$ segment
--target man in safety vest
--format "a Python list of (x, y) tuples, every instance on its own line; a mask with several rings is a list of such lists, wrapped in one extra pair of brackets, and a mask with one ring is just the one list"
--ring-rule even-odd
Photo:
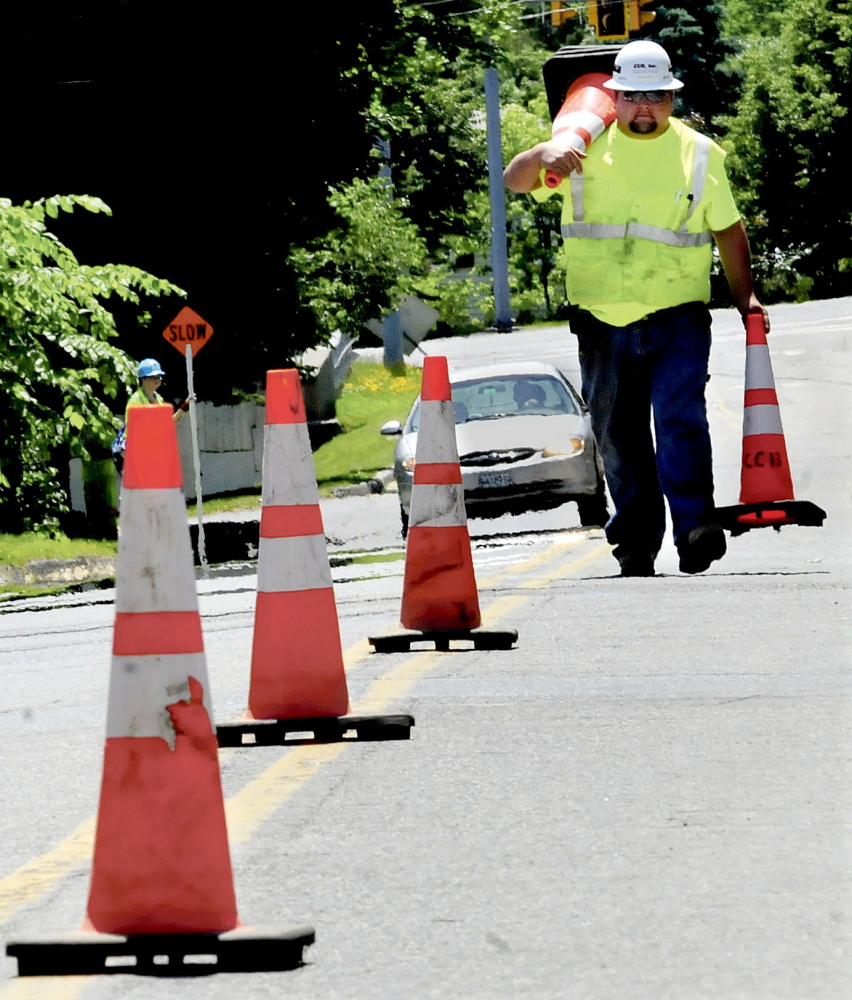
[[(614, 92), (616, 120), (584, 153), (545, 141), (516, 156), (503, 173), (508, 188), (544, 200), (557, 190), (563, 194), (562, 231), (566, 249), (568, 298), (573, 308), (571, 327), (578, 337), (583, 389), (616, 511), (605, 529), (623, 576), (651, 576), (665, 530), (664, 495), (668, 502), (682, 573), (701, 573), (726, 552), (725, 532), (714, 521), (712, 458), (705, 399), (710, 343), (710, 276), (713, 238), (739, 312), (765, 311), (754, 295), (748, 239), (725, 176), (723, 150), (706, 137), (673, 118), (673, 93), (683, 85), (672, 76), (670, 59), (662, 47), (651, 41), (629, 42), (616, 56), (613, 78), (603, 85)], [(545, 170), (569, 179), (553, 190), (541, 183)], [(653, 412), (653, 438), (648, 412)]]

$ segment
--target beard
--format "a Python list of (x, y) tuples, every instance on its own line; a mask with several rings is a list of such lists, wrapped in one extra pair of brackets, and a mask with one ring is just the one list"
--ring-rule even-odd
[(631, 121), (628, 126), (629, 130), (635, 134), (640, 134), (645, 135), (652, 134), (658, 129), (658, 123), (652, 119), (643, 119), (640, 121)]

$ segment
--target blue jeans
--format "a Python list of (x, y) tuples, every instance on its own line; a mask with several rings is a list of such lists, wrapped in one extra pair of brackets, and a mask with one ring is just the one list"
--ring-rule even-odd
[(605, 530), (617, 558), (634, 551), (658, 553), (666, 527), (664, 497), (668, 502), (676, 543), (695, 527), (712, 521), (714, 509), (711, 447), (705, 400), (710, 344), (710, 314), (704, 303), (691, 303), (671, 309), (662, 310), (626, 327), (613, 327), (582, 311), (570, 324), (578, 338), (583, 394), (588, 406), (615, 511)]

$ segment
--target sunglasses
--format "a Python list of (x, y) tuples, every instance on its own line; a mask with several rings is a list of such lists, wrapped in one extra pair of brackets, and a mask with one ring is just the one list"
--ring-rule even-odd
[(669, 92), (659, 91), (623, 91), (622, 93), (625, 101), (636, 104), (644, 103), (659, 104), (664, 103)]

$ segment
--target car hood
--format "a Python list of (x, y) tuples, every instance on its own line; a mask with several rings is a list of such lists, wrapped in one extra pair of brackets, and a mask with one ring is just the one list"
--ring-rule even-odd
[(545, 447), (552, 447), (572, 436), (582, 435), (588, 431), (586, 420), (580, 415), (528, 415), (486, 420), (471, 421), (467, 423), (456, 425), (456, 434), (459, 456), (473, 452), (492, 451), (502, 451), (520, 448), (532, 448), (538, 451)]
[[(555, 447), (570, 437), (588, 435), (590, 430), (587, 416), (554, 414), (550, 415), (527, 415), (485, 420), (477, 420), (455, 425), (458, 452), (460, 457), (477, 452), (504, 451), (522, 448), (530, 448), (539, 451), (546, 447)], [(413, 433), (404, 436), (397, 448), (397, 458), (415, 455), (417, 434)]]

